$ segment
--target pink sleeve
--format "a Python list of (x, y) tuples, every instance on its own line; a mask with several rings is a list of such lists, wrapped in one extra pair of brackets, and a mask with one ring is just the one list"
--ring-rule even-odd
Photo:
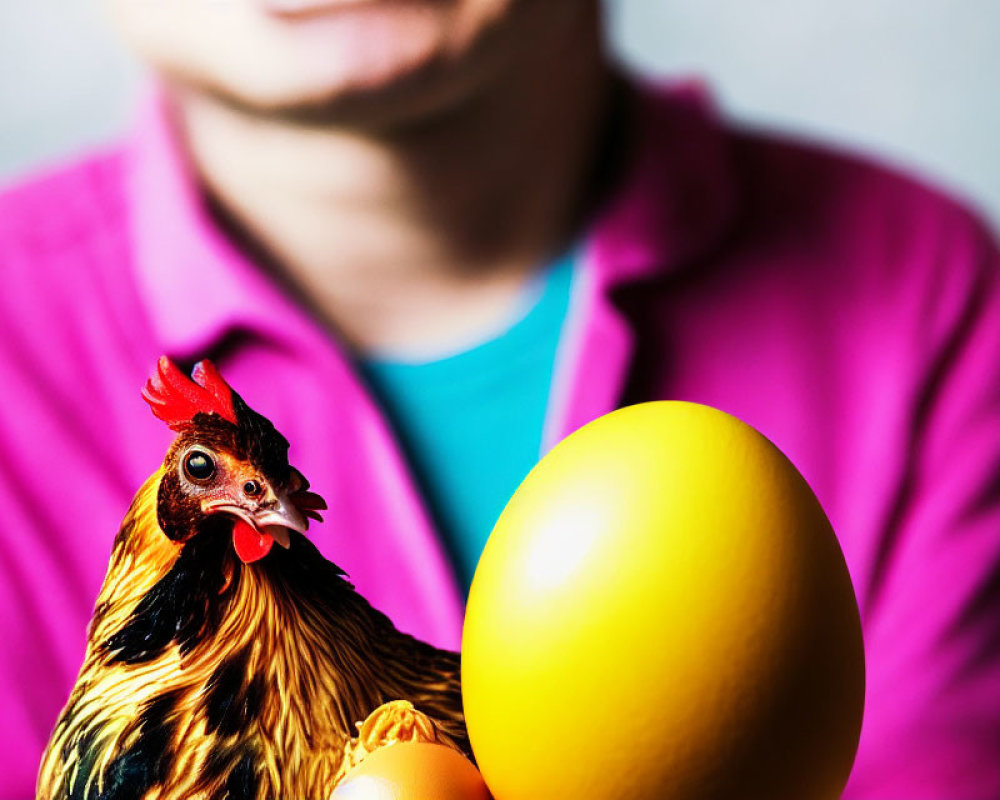
[(845, 796), (851, 800), (962, 800), (1000, 798), (1000, 256), (990, 235), (963, 216), (953, 217), (934, 249), (935, 270), (913, 276), (915, 301), (909, 313), (918, 315), (919, 341), (913, 347), (924, 352), (923, 383), (915, 417), (907, 481), (878, 552), (875, 588), (864, 609), (866, 650), (880, 655), (877, 662), (869, 661), (866, 714), (859, 757)]

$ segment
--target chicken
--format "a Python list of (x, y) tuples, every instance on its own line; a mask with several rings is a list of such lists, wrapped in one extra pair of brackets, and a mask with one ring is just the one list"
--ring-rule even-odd
[(89, 629), (84, 665), (42, 760), (37, 800), (326, 800), (347, 769), (377, 747), (405, 740), (438, 741), (470, 755), (461, 702), (458, 654), (435, 648), (399, 631), (354, 590), (341, 569), (325, 559), (303, 534), (325, 505), (288, 461), (288, 443), (267, 419), (250, 409), (207, 360), (195, 366), (191, 380), (164, 356), (142, 393), (156, 415), (177, 434), (161, 467), (138, 491), (115, 540), (109, 567)]

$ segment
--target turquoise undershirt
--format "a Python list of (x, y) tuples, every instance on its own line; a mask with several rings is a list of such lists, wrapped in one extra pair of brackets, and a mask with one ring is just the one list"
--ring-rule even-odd
[(372, 391), (393, 426), (453, 562), (456, 574), (466, 594), (484, 544), (508, 499), (539, 458), (557, 347), (569, 304), (574, 258), (568, 255), (543, 269), (526, 287), (518, 319), (496, 337), (451, 356), (427, 362), (414, 363), (382, 358), (367, 358), (358, 364)]

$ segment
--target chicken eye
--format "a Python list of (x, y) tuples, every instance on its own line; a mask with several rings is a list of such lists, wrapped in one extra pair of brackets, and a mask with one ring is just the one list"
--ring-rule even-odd
[(215, 474), (216, 468), (214, 460), (206, 453), (200, 450), (193, 450), (185, 456), (184, 463), (184, 471), (186, 476), (192, 480), (201, 481), (207, 480)]
[(263, 488), (259, 482), (255, 480), (249, 480), (244, 484), (243, 489), (244, 493), (248, 496), (255, 496), (262, 493)]

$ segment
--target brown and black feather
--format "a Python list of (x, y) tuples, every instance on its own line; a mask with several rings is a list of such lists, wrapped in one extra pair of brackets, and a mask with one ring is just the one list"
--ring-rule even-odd
[(140, 489), (115, 540), (109, 569), (90, 627), (86, 657), (75, 688), (58, 721), (39, 774), (37, 800), (326, 800), (344, 768), (344, 748), (357, 733), (356, 725), (387, 700), (407, 700), (433, 720), (447, 739), (469, 755), (461, 701), (458, 654), (434, 648), (403, 633), (356, 592), (343, 573), (301, 534), (292, 534), (290, 549), (275, 547), (262, 561), (243, 565), (232, 549), (232, 523), (223, 516), (202, 516), (176, 486), (175, 456), (194, 438), (252, 461), (274, 481), (288, 479), (287, 443), (266, 419), (252, 411), (234, 394), (238, 426), (215, 415), (199, 415), (174, 443), (162, 468)]

